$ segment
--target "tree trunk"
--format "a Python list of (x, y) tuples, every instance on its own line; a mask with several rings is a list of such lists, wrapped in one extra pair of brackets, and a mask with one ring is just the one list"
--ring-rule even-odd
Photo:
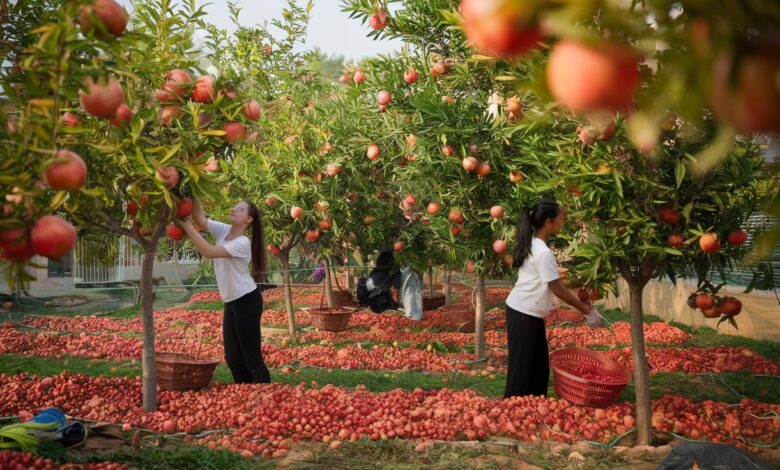
[(430, 298), (433, 298), (435, 294), (434, 273), (433, 267), (429, 267), (429, 286)]
[(451, 269), (446, 266), (444, 276), (444, 286), (445, 304), (450, 306), (451, 302), (451, 296), (452, 292), (451, 281)]
[(646, 358), (643, 325), (643, 310), (642, 293), (647, 281), (626, 279), (629, 284), (632, 349), (636, 406), (636, 421), (638, 445), (650, 445), (652, 440), (652, 431), (651, 408), (649, 389), (649, 371)]
[(142, 314), (141, 312), (143, 335), (142, 364), (143, 390), (143, 408), (145, 412), (151, 412), (157, 409), (157, 393), (155, 346), (155, 334), (153, 312), (154, 305), (153, 278), (153, 271), (156, 251), (146, 251), (143, 256), (141, 276), (141, 294)]
[(477, 284), (475, 304), (475, 360), (481, 360), (485, 357), (484, 352), (484, 325), (485, 303), (485, 285), (484, 274), (480, 273), (477, 278)]
[(285, 289), (285, 304), (288, 316), (288, 330), (291, 338), (295, 338), (296, 329), (295, 318), (293, 309), (292, 294), (291, 281), (289, 269), (289, 252), (282, 251), (279, 256), (280, 262), (282, 269), (283, 280)]
[(351, 288), (351, 280), (349, 262), (347, 262), (345, 267), (344, 265), (344, 289), (349, 291)]
[(324, 285), (327, 302), (327, 307), (333, 307), (335, 306), (333, 294), (331, 275), (331, 264), (327, 256), (324, 260), (325, 264), (325, 272)]

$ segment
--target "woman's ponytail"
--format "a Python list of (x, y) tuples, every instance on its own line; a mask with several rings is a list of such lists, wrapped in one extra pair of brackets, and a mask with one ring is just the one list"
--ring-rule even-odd
[(536, 204), (531, 208), (524, 208), (517, 230), (516, 240), (512, 266), (516, 268), (521, 267), (523, 263), (530, 253), (535, 231), (542, 227), (548, 219), (555, 219), (558, 215), (560, 211), (560, 205), (553, 199), (546, 198)]
[(266, 268), (266, 258), (264, 238), (264, 231), (260, 213), (257, 207), (251, 201), (245, 200), (249, 208), (248, 214), (252, 219), (251, 227), (252, 227), (251, 245), (252, 259), (252, 276), (255, 283), (264, 283), (267, 281)]

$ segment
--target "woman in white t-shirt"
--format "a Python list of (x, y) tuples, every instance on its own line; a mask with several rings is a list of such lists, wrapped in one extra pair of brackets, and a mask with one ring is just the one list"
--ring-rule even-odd
[[(201, 229), (206, 230), (215, 237), (215, 245), (210, 244), (193, 225), (189, 219), (176, 221), (186, 232), (199, 252), (205, 257), (213, 260), (219, 293), (225, 304), (223, 316), (223, 339), (225, 360), (236, 383), (270, 383), (270, 374), (262, 359), (260, 321), (263, 308), (263, 298), (257, 283), (265, 281), (266, 262), (263, 227), (259, 210), (251, 201), (241, 201), (234, 206), (228, 218), (229, 225), (205, 218), (199, 203), (195, 200), (192, 215), (193, 220)], [(251, 239), (244, 234), (251, 228)], [(252, 270), (251, 275), (249, 269), (250, 263)]]
[(517, 238), (512, 267), (518, 267), (518, 279), (506, 300), (506, 326), (508, 337), (508, 370), (504, 397), (535, 395), (546, 396), (549, 382), (549, 358), (544, 319), (553, 308), (554, 295), (581, 311), (586, 317), (588, 323), (594, 326), (604, 322), (598, 312), (588, 304), (581, 301), (566, 288), (560, 279), (555, 256), (547, 245), (549, 237), (559, 233), (566, 218), (566, 211), (553, 199), (544, 199), (530, 209), (526, 208), (517, 231)]

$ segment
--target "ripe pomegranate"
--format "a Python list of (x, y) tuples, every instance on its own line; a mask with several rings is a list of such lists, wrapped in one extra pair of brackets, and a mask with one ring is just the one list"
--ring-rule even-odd
[(82, 32), (86, 35), (91, 33), (97, 31), (92, 19), (95, 18), (102, 24), (106, 31), (115, 37), (121, 36), (126, 28), (128, 18), (126, 12), (123, 7), (113, 0), (95, 0), (93, 3), (83, 6), (79, 13), (79, 21)]
[(64, 126), (71, 127), (76, 127), (80, 125), (80, 120), (79, 116), (73, 113), (69, 112), (64, 112), (61, 117), (61, 121)]
[(575, 112), (583, 112), (599, 110), (614, 112), (627, 110), (639, 85), (640, 78), (635, 51), (623, 46), (605, 42), (595, 46), (578, 41), (564, 39), (554, 46), (548, 60), (546, 68), (546, 80), (551, 93), (559, 103)]
[(407, 195), (404, 199), (402, 204), (403, 208), (407, 210), (414, 206), (414, 204), (415, 206), (417, 201), (415, 196), (413, 195)]
[(461, 210), (459, 209), (451, 209), (448, 215), (448, 220), (450, 223), (457, 224), (462, 224), (465, 220)]
[(571, 194), (576, 197), (582, 196), (583, 192), (576, 186), (569, 186), (567, 189), (567, 191)]
[(477, 169), (477, 173), (480, 177), (484, 177), (488, 176), (491, 172), (491, 167), (489, 163), (487, 162), (482, 162)]
[[(217, 96), (219, 97), (224, 96), (232, 100), (237, 98), (237, 93), (234, 89), (226, 88), (222, 88), (217, 92)], [(291, 97), (288, 95), (286, 95), (285, 98), (287, 101), (291, 101)]]
[(504, 0), (461, 0), (460, 10), (463, 20), (463, 27), (465, 35), (470, 44), (479, 52), (495, 56), (514, 57), (521, 55), (537, 47), (543, 37), (536, 25), (529, 24), (521, 3)]
[(186, 198), (177, 202), (176, 207), (176, 218), (184, 218), (189, 216), (192, 212), (194, 203), (192, 199)]
[(511, 182), (517, 184), (523, 181), (523, 177), (522, 173), (518, 170), (512, 170), (509, 175), (509, 178)]
[(523, 109), (522, 103), (518, 97), (512, 95), (507, 101), (506, 110), (509, 115), (510, 119), (515, 119), (520, 117), (522, 113)]
[(441, 205), (437, 202), (430, 202), (427, 206), (427, 213), (430, 215), (435, 215), (440, 211), (441, 207)]
[(318, 226), (320, 230), (325, 231), (330, 230), (332, 227), (333, 223), (332, 219), (328, 218), (329, 219), (324, 219), (319, 222)]
[(34, 253), (43, 256), (54, 259), (59, 259), (63, 256), (71, 251), (75, 246), (77, 237), (76, 229), (70, 223), (59, 217), (54, 215), (47, 215), (40, 218), (36, 223), (30, 233), (30, 243)]
[(418, 80), (419, 74), (415, 69), (410, 69), (404, 72), (403, 81), (407, 84), (412, 84), (416, 82)]
[(127, 211), (129, 215), (133, 217), (137, 215), (138, 208), (137, 203), (136, 203), (132, 201), (128, 201), (127, 204)]
[(495, 206), (492, 206), (489, 212), (490, 212), (490, 216), (495, 219), (502, 219), (504, 216), (504, 210), (502, 206), (498, 205), (493, 205)]
[(353, 76), (353, 80), (355, 84), (361, 84), (365, 81), (366, 77), (365, 73), (361, 70), (357, 70), (354, 74)]
[(260, 106), (258, 102), (254, 99), (253, 99), (248, 102), (244, 103), (242, 107), (243, 112), (246, 118), (250, 120), (258, 120), (260, 115)]
[(163, 431), (167, 434), (172, 434), (176, 433), (177, 429), (177, 426), (175, 421), (169, 420), (167, 420), (163, 422)]
[(220, 168), (218, 162), (215, 157), (211, 156), (208, 160), (205, 166), (203, 167), (205, 171), (212, 172), (219, 172)]
[(492, 247), (494, 252), (498, 254), (503, 254), (505, 253), (507, 249), (507, 245), (505, 241), (503, 240), (495, 240), (493, 243)]
[(684, 245), (684, 236), (679, 233), (674, 233), (667, 236), (667, 241), (671, 247), (681, 249)]
[(463, 231), (464, 227), (462, 223), (457, 223), (455, 224), (450, 226), (450, 231), (453, 236), (457, 236), (459, 234)]
[(347, 84), (350, 82), (351, 78), (351, 77), (345, 74), (341, 76), (340, 75), (339, 82), (343, 84)]
[(453, 151), (453, 150), (452, 146), (448, 145), (444, 145), (441, 149), (442, 154), (446, 155), (444, 156), (448, 156), (452, 155)]
[(214, 90), (215, 78), (210, 75), (206, 75), (197, 78), (191, 92), (191, 100), (195, 102), (204, 103), (211, 103), (214, 99)]
[(304, 211), (301, 207), (295, 206), (294, 205), (291, 209), (290, 213), (292, 218), (296, 220), (300, 220), (302, 218)]
[(371, 144), (367, 149), (366, 153), (367, 157), (371, 160), (375, 160), (378, 158), (380, 151), (379, 146), (375, 144)]
[(184, 236), (184, 232), (182, 228), (176, 225), (168, 225), (166, 228), (166, 234), (169, 239), (176, 241), (182, 240)]
[(714, 303), (713, 297), (708, 294), (704, 293), (698, 293), (695, 299), (695, 303), (698, 308), (702, 310), (706, 310), (713, 307)]
[(108, 118), (114, 115), (124, 99), (124, 93), (116, 78), (111, 76), (107, 79), (101, 76), (96, 82), (90, 77), (86, 77), (83, 82), (86, 90), (79, 90), (79, 98), (82, 108), (86, 113), (96, 117)]
[(380, 8), (381, 9), (376, 9), (374, 14), (370, 16), (369, 21), (369, 26), (375, 31), (383, 29), (387, 23), (387, 15), (386, 11)]
[(394, 251), (400, 252), (404, 248), (404, 244), (402, 241), (398, 241), (394, 243)]
[[(780, 48), (762, 44), (743, 54), (737, 60), (729, 54), (724, 54), (715, 61), (713, 73), (713, 85), (711, 97), (711, 106), (720, 120), (728, 124), (741, 134), (764, 133), (780, 133), (780, 86), (777, 78), (780, 74)], [(738, 67), (737, 71), (732, 71), (736, 63)]]
[(720, 250), (720, 245), (717, 233), (709, 232), (702, 235), (699, 241), (701, 249), (706, 253), (716, 253)]
[(268, 196), (270, 197), (267, 197), (266, 201), (265, 201), (267, 205), (272, 206), (276, 204), (277, 200), (277, 198), (273, 196)]
[(732, 232), (728, 236), (728, 243), (731, 245), (737, 246), (741, 245), (745, 243), (747, 239), (747, 233), (742, 229)]
[(443, 62), (437, 62), (431, 65), (430, 71), (431, 77), (434, 78), (439, 75), (443, 75), (447, 72), (448, 66)]
[(368, 215), (370, 216), (365, 216), (363, 219), (364, 224), (367, 225), (371, 225), (373, 224), (375, 219), (372, 216)]
[(707, 318), (715, 318), (720, 317), (721, 313), (718, 307), (713, 307), (706, 309), (702, 310), (703, 315)]
[(35, 255), (27, 231), (26, 227), (19, 227), (0, 230), (0, 258), (15, 261), (23, 261), (31, 258)]
[(59, 150), (54, 155), (54, 160), (46, 168), (43, 174), (44, 180), (49, 187), (55, 190), (62, 190), (73, 191), (78, 189), (83, 186), (86, 180), (87, 172), (87, 166), (78, 154), (68, 150)]
[(321, 234), (319, 230), (315, 229), (316, 230), (310, 230), (306, 231), (305, 236), (306, 240), (310, 242), (315, 242), (319, 240)]
[(228, 143), (233, 143), (240, 140), (244, 139), (245, 135), (245, 127), (241, 122), (237, 122), (231, 121), (224, 124), (222, 129), (225, 133), (224, 138)]
[(665, 207), (660, 208), (658, 214), (660, 219), (665, 223), (671, 226), (675, 226), (679, 224), (680, 220), (680, 212), (672, 207), (665, 206)]
[(463, 159), (462, 164), (463, 168), (467, 171), (471, 173), (477, 171), (479, 167), (479, 162), (474, 156), (468, 156)]
[(131, 109), (126, 103), (122, 103), (117, 109), (115, 114), (110, 119), (111, 125), (115, 127), (120, 128), (126, 125), (130, 124), (133, 115)]
[(326, 167), (326, 174), (329, 176), (335, 176), (341, 173), (342, 171), (342, 166), (338, 163), (331, 163), (333, 164), (328, 164)]
[(741, 301), (733, 297), (725, 297), (721, 302), (719, 306), (719, 311), (724, 315), (732, 317), (738, 315), (742, 309), (742, 305)]
[(392, 96), (389, 91), (383, 90), (378, 92), (377, 97), (377, 104), (381, 106), (387, 106), (391, 102)]
[(280, 248), (277, 245), (273, 244), (269, 244), (267, 247), (268, 251), (274, 256), (278, 256), (281, 252)]
[(171, 189), (177, 185), (179, 181), (180, 177), (178, 171), (175, 167), (171, 166), (161, 166), (156, 169), (155, 176), (157, 180), (162, 182), (165, 184), (166, 188)]
[(183, 116), (183, 111), (179, 107), (173, 106), (166, 106), (160, 109), (159, 118), (160, 123), (164, 126), (170, 126), (173, 122), (174, 119), (177, 119)]
[(179, 102), (185, 97), (188, 90), (187, 86), (192, 80), (190, 76), (186, 71), (179, 69), (173, 69), (166, 74), (165, 79), (166, 80), (162, 87), (156, 91), (155, 95), (159, 102)]

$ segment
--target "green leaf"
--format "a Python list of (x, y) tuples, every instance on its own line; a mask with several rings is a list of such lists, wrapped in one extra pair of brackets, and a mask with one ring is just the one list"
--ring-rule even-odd
[(52, 199), (50, 206), (52, 209), (56, 209), (60, 207), (65, 200), (68, 195), (68, 191), (58, 191)]
[(686, 171), (685, 165), (684, 165), (682, 160), (677, 160), (675, 166), (675, 172), (676, 188), (679, 189), (683, 181)]
[(175, 155), (181, 147), (182, 145), (181, 143), (177, 143), (170, 149), (160, 161), (161, 164), (164, 163)]

